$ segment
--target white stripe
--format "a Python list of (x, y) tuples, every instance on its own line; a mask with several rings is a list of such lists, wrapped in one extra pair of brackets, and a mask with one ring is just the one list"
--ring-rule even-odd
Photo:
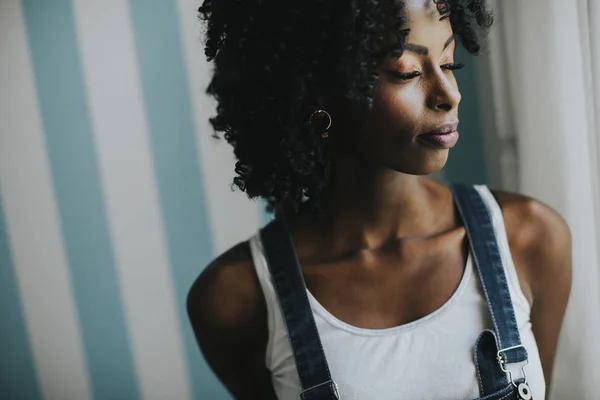
[(199, 2), (195, 0), (177, 0), (177, 4), (183, 49), (190, 84), (191, 100), (194, 111), (198, 150), (201, 160), (201, 171), (204, 181), (204, 192), (207, 200), (209, 217), (211, 222), (215, 254), (219, 254), (239, 241), (245, 240), (257, 230), (260, 221), (257, 203), (249, 200), (246, 195), (238, 190), (232, 191), (231, 184), (234, 173), (235, 160), (231, 146), (223, 139), (217, 140), (212, 138), (213, 131), (208, 121), (209, 117), (214, 115), (215, 103), (204, 93), (209, 80), (211, 66), (205, 61), (201, 38), (202, 26), (198, 19), (197, 11)]
[(74, 10), (94, 136), (113, 247), (115, 251), (117, 273), (142, 397), (147, 400), (180, 399), (191, 399), (191, 390), (177, 305), (155, 177), (142, 94), (127, 0), (106, 0), (102, 2), (74, 0)]
[(90, 386), (72, 288), (50, 172), (50, 165), (45, 146), (44, 136), (30, 58), (21, 6), (19, 0), (2, 0), (0, 4), (0, 88), (0, 190), (3, 196), (9, 240), (13, 252), (19, 289), (21, 294), (25, 321), (30, 338), (35, 365), (44, 397), (48, 399), (74, 399), (83, 400), (91, 398)]

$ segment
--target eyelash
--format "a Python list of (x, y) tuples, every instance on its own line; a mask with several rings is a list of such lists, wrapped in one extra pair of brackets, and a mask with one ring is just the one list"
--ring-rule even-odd
[(443, 68), (451, 71), (456, 70), (458, 70), (464, 68), (465, 65), (462, 63), (450, 63), (446, 64), (443, 64), (442, 67)]
[[(408, 80), (412, 79), (421, 75), (421, 72), (416, 71), (407, 73), (400, 72), (395, 70), (389, 70), (388, 72), (392, 75), (402, 80)], [(440, 66), (444, 69), (451, 71), (462, 69), (465, 65), (461, 63), (447, 63)]]

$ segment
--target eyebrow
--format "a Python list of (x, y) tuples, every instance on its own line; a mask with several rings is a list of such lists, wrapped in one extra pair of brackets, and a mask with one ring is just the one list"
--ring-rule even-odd
[[(427, 56), (428, 54), (429, 49), (427, 47), (420, 45), (408, 43), (406, 43), (404, 47), (404, 50), (410, 51), (417, 54)], [(455, 35), (451, 35), (447, 40), (444, 45), (444, 49), (446, 49), (455, 39)]]

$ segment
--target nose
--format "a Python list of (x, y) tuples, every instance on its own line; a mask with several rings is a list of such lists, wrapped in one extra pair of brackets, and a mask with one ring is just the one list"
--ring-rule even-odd
[(458, 107), (461, 99), (461, 95), (459, 91), (454, 77), (449, 77), (443, 72), (439, 72), (434, 78), (429, 92), (428, 101), (428, 107), (434, 110), (448, 112)]

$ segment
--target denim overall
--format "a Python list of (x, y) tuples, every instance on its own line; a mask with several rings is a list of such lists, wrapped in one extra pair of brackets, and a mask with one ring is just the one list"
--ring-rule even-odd
[[(507, 368), (509, 364), (523, 363), (527, 365), (527, 352), (521, 341), (507, 282), (489, 212), (476, 189), (462, 185), (453, 185), (452, 190), (454, 199), (465, 226), (471, 250), (493, 322), (494, 330), (483, 330), (474, 346), (474, 361), (476, 365), (480, 396), (477, 400), (532, 400), (523, 365), (522, 370), (523, 378), (513, 378), (512, 371)], [(337, 386), (332, 379), (307, 296), (305, 284), (289, 233), (282, 222), (275, 220), (261, 230), (261, 238), (268, 265), (285, 320), (302, 389), (298, 396), (299, 400), (330, 400), (341, 399)]]

